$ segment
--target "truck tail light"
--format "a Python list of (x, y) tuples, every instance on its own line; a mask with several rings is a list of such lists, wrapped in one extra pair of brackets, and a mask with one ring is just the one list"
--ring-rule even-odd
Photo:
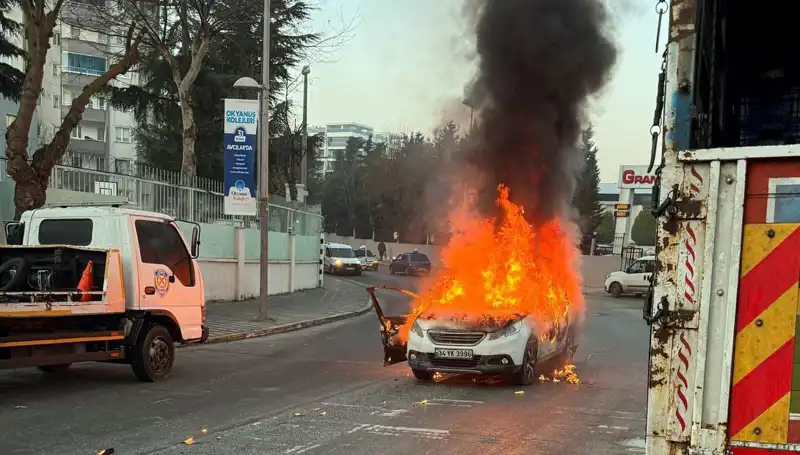
[(205, 303), (202, 303), (201, 306), (201, 323), (205, 324), (206, 320), (206, 308)]

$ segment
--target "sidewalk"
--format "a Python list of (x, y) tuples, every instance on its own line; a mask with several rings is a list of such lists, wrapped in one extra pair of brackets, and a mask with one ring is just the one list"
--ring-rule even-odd
[(323, 288), (308, 290), (285, 295), (269, 296), (268, 321), (258, 321), (259, 300), (250, 300), (235, 302), (226, 302), (208, 303), (206, 307), (206, 322), (210, 331), (208, 343), (230, 341), (281, 333), (343, 319), (365, 313), (371, 310), (369, 296), (364, 287), (326, 276)]

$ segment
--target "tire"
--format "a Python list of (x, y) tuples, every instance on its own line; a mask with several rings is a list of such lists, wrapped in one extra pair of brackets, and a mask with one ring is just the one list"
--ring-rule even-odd
[(560, 369), (566, 366), (574, 363), (574, 356), (577, 350), (578, 346), (575, 340), (575, 336), (574, 331), (570, 329), (566, 337), (564, 349), (560, 355), (559, 355), (557, 368)]
[(532, 385), (536, 378), (537, 363), (538, 357), (538, 347), (536, 342), (529, 342), (527, 346), (523, 359), (523, 363), (519, 371), (511, 375), (510, 379), (511, 385), (524, 386)]
[(164, 380), (170, 375), (174, 361), (174, 342), (167, 328), (161, 325), (154, 324), (149, 326), (145, 332), (141, 334), (139, 341), (131, 350), (131, 366), (136, 378), (143, 382), (154, 382)]
[(38, 367), (39, 370), (45, 373), (52, 374), (62, 374), (66, 372), (70, 367), (72, 363), (64, 363), (66, 364), (61, 364), (41, 366)]
[(412, 275), (411, 274), (409, 267), (406, 267), (404, 270), (404, 275), (408, 276)]
[(621, 285), (617, 282), (614, 282), (609, 285), (609, 292), (614, 298), (618, 298), (622, 296), (623, 290)]
[(412, 372), (415, 378), (421, 381), (429, 381), (433, 378), (433, 374), (434, 373), (423, 370), (412, 369)]
[(10, 259), (1, 265), (0, 266), (0, 277), (12, 270), (15, 270), (13, 277), (6, 283), (0, 286), (0, 292), (7, 292), (15, 289), (26, 281), (27, 275), (28, 262), (25, 258), (19, 257)]

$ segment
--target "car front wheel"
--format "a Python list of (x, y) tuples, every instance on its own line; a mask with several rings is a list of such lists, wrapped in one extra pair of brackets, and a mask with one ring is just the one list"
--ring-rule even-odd
[(524, 355), (521, 367), (518, 372), (511, 374), (510, 382), (514, 385), (524, 386), (531, 385), (536, 378), (536, 371), (538, 355), (538, 350), (536, 342), (529, 342)]
[(609, 292), (613, 297), (618, 298), (622, 296), (623, 290), (622, 286), (617, 282), (613, 282), (609, 287)]
[(415, 377), (416, 378), (421, 381), (428, 381), (432, 379), (433, 377), (433, 373), (423, 370), (412, 369), (412, 372)]

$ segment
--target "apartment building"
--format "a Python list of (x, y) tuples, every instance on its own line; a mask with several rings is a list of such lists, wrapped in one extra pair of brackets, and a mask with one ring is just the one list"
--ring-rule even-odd
[[(82, 28), (78, 25), (92, 23), (91, 16), (100, 14), (104, 0), (68, 0), (62, 8), (60, 20), (54, 31), (44, 70), (43, 88), (31, 130), (33, 146), (50, 142), (75, 98), (80, 95), (84, 87), (107, 69), (123, 51), (124, 41), (122, 37)], [(133, 134), (135, 123), (132, 113), (114, 109), (101, 94), (93, 97), (84, 112), (80, 124), (73, 130), (71, 140), (62, 163), (70, 166), (114, 172), (128, 173), (135, 161), (136, 155)], [(139, 79), (134, 71), (112, 80), (111, 85), (121, 87), (137, 84)], [(16, 113), (16, 106), (11, 103), (2, 103), (0, 107), (0, 114), (5, 113), (7, 123)], [(21, 11), (16, 7), (10, 13), (10, 17), (22, 23), (23, 17)]]
[(328, 124), (324, 127), (309, 127), (309, 135), (321, 133), (325, 133), (325, 142), (323, 153), (319, 159), (323, 162), (322, 169), (324, 173), (331, 172), (335, 163), (337, 155), (345, 150), (348, 140), (354, 137), (366, 140), (371, 137), (375, 143), (386, 143), (386, 155), (392, 156), (402, 145), (403, 135), (397, 133), (379, 132), (375, 132), (373, 127), (354, 122), (344, 122), (342, 123), (332, 123)]

